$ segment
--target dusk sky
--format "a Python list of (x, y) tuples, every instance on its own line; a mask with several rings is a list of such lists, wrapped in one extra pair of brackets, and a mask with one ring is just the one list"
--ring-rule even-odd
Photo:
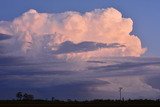
[(48, 98), (55, 97), (61, 99), (93, 99), (98, 98), (111, 99), (115, 99), (119, 98), (119, 87), (123, 87), (122, 92), (125, 99), (131, 98), (135, 99), (140, 98), (144, 98), (155, 99), (160, 98), (160, 88), (159, 84), (160, 76), (160, 53), (159, 49), (160, 31), (160, 14), (158, 14), (160, 9), (160, 0), (1, 0), (0, 3), (0, 87), (0, 99), (5, 99), (14, 98), (16, 92), (20, 91), (33, 93), (36, 98)]

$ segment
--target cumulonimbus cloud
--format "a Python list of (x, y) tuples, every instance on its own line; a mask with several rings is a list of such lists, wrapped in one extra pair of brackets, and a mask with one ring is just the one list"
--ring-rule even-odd
[[(78, 12), (69, 11), (62, 13), (55, 13), (51, 14), (45, 13), (38, 13), (36, 10), (32, 9), (11, 21), (0, 21), (0, 33), (7, 35), (11, 35), (13, 38), (2, 40), (1, 41), (4, 47), (7, 45), (8, 49), (12, 49), (8, 51), (4, 54), (25, 55), (35, 54), (36, 57), (40, 53), (44, 53), (42, 54), (51, 53), (54, 57), (63, 58), (76, 58), (74, 57), (83, 58), (97, 57), (118, 56), (133, 56), (138, 57), (142, 55), (146, 50), (146, 48), (142, 48), (141, 44), (141, 40), (135, 35), (129, 35), (132, 30), (133, 21), (129, 18), (123, 18), (121, 13), (117, 10), (113, 8), (109, 8), (107, 9), (97, 9), (93, 11), (82, 14)], [(86, 45), (86, 50), (82, 49), (79, 45), (74, 45), (75, 44), (80, 44), (87, 43), (88, 41), (93, 43), (106, 44), (117, 44), (121, 46), (114, 47), (116, 46), (111, 46), (107, 48), (107, 46), (102, 48), (102, 47), (98, 49), (98, 47), (91, 46), (92, 49)], [(73, 42), (74, 48), (72, 51), (66, 50), (65, 51), (61, 50), (61, 54), (53, 54), (53, 53), (60, 50), (57, 50), (62, 48), (62, 44), (68, 42), (66, 41), (71, 41), (72, 44)], [(2, 48), (5, 49), (7, 48)]]

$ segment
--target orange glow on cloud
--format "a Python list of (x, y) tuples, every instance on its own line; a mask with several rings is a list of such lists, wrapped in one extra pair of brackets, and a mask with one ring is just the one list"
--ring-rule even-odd
[(28, 54), (27, 51), (31, 49), (26, 46), (26, 45), (30, 45), (27, 43), (32, 43), (37, 42), (35, 38), (43, 37), (44, 36), (49, 35), (47, 34), (52, 35), (52, 39), (49, 40), (47, 45), (51, 47), (50, 49), (52, 50), (56, 50), (59, 46), (62, 43), (66, 41), (71, 41), (74, 43), (80, 43), (86, 41), (90, 41), (98, 43), (108, 43), (106, 44), (116, 43), (120, 44), (125, 45), (125, 47), (113, 48), (101, 48), (97, 50), (85, 52), (73, 53), (68, 53), (56, 55), (52, 55), (61, 58), (65, 58), (69, 59), (80, 58), (101, 57), (114, 56), (133, 56), (138, 57), (145, 53), (146, 49), (147, 48), (142, 48), (141, 43), (141, 41), (137, 36), (133, 35), (129, 35), (132, 30), (133, 21), (129, 18), (123, 18), (121, 13), (117, 10), (113, 8), (109, 8), (107, 9), (97, 9), (93, 11), (89, 12), (87, 12), (84, 14), (80, 14), (79, 12), (75, 12), (69, 11), (69, 12), (53, 14), (43, 13), (39, 13), (35, 10), (32, 9), (25, 13), (21, 16), (9, 22), (5, 21), (1, 21), (0, 24), (0, 33), (16, 36), (18, 36), (18, 40), (22, 42), (21, 51), (24, 54)]

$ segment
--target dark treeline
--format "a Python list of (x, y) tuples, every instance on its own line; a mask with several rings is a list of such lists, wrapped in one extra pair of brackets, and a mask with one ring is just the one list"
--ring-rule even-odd
[(36, 103), (58, 103), (65, 104), (69, 103), (73, 104), (77, 103), (76, 104), (84, 103), (82, 104), (110, 104), (108, 103), (115, 104), (113, 103), (120, 104), (124, 104), (122, 103), (128, 104), (126, 103), (131, 104), (150, 104), (155, 103), (160, 104), (160, 99), (155, 100), (143, 99), (129, 100), (131, 99), (127, 100), (107, 100), (101, 99), (89, 100), (81, 101), (77, 100), (73, 100), (69, 99), (65, 101), (63, 100), (53, 99), (55, 100), (47, 100), (39, 99), (25, 100), (27, 99), (23, 100), (18, 100), (12, 99), (14, 100), (0, 100), (0, 103), (6, 103), (4, 102), (9, 103), (7, 102), (14, 103), (25, 103), (29, 102)]
[(72, 100), (69, 99), (65, 101), (61, 100), (58, 100), (56, 99), (52, 101), (53, 100), (47, 100), (36, 99), (32, 100), (1, 100), (0, 103), (0, 107), (14, 107), (12, 106), (19, 107), (54, 107), (52, 106), (57, 107), (116, 107), (114, 106), (119, 107), (119, 106), (132, 107), (141, 107), (145, 106), (150, 107), (160, 107), (160, 100), (152, 100), (144, 99), (146, 100), (141, 99), (133, 100), (105, 100), (101, 99), (91, 100), (82, 101)]
[(12, 106), (26, 106), (27, 104), (27, 107), (30, 106), (36, 106), (34, 105), (41, 106), (53, 106), (51, 105), (60, 106), (58, 105), (63, 106), (67, 106), (65, 105), (73, 106), (71, 105), (76, 106), (74, 105), (83, 106), (92, 106), (94, 105), (99, 107), (100, 106), (102, 105), (109, 106), (107, 105), (111, 106), (118, 105), (135, 106), (140, 106), (138, 105), (143, 106), (144, 104), (144, 106), (148, 105), (150, 106), (155, 105), (160, 107), (160, 99), (154, 100), (145, 99), (141, 99), (131, 100), (132, 99), (124, 100), (125, 99), (119, 100), (113, 100), (107, 99), (109, 100), (103, 99), (87, 100), (83, 101), (67, 99), (68, 100), (59, 100), (53, 97), (49, 100), (45, 99), (47, 100), (41, 99), (34, 99), (34, 95), (26, 93), (21, 92), (17, 92), (15, 98), (16, 96), (16, 99), (10, 100), (0, 100), (0, 107), (3, 106), (7, 106), (5, 107)]

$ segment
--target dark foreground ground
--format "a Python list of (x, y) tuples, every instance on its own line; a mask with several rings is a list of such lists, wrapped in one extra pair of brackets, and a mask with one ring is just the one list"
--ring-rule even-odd
[(117, 106), (117, 107), (121, 106), (128, 107), (144, 107), (142, 106), (149, 107), (160, 107), (160, 100), (152, 101), (154, 100), (129, 100), (125, 101), (113, 100), (101, 100), (85, 101), (62, 101), (56, 100), (52, 101), (38, 100), (28, 101), (24, 101), (10, 100), (6, 101), (2, 100), (4, 101), (0, 101), (0, 107), (113, 107)]

